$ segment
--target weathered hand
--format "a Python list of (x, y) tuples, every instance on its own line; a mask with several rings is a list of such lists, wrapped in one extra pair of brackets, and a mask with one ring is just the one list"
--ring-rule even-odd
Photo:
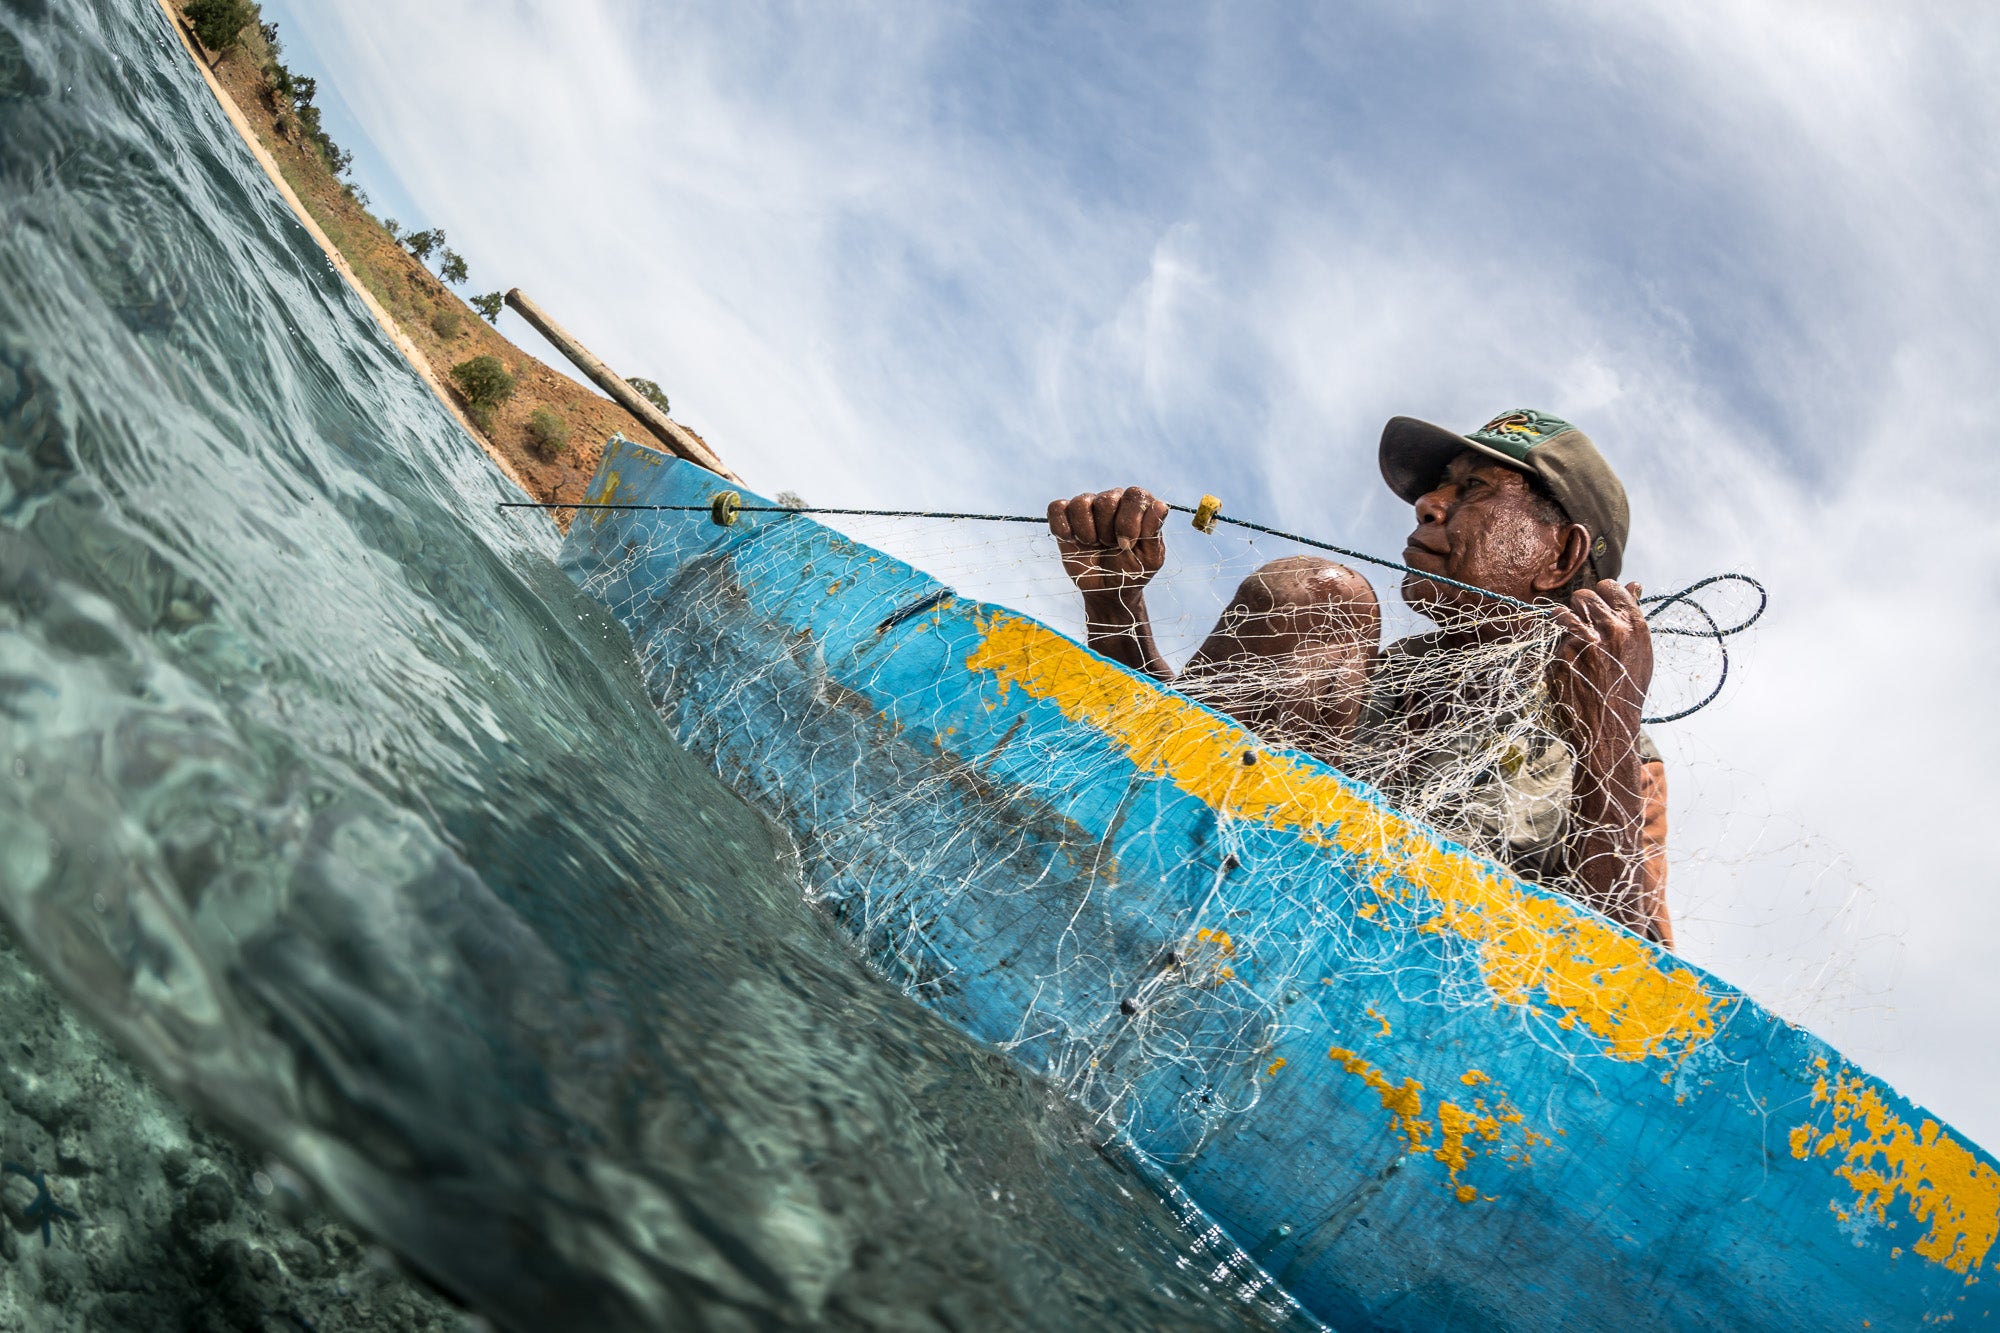
[(1567, 606), (1556, 609), (1555, 618), (1562, 631), (1550, 672), (1550, 689), (1569, 722), (1571, 741), (1591, 768), (1590, 760), (1608, 746), (1615, 752), (1601, 757), (1616, 762), (1636, 741), (1654, 663), (1649, 627), (1639, 603), (1640, 585), (1601, 580), (1594, 588), (1576, 591)]
[(1125, 594), (1143, 588), (1164, 563), (1165, 545), (1161, 531), (1169, 506), (1139, 487), (1123, 487), (1051, 502), (1047, 509), (1049, 529), (1057, 539), (1065, 571), (1087, 599), (1094, 594)]

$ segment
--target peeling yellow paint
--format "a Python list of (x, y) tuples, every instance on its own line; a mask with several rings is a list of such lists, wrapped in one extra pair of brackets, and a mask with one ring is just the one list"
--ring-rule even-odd
[(1234, 957), (1236, 950), (1234, 940), (1226, 931), (1204, 927), (1197, 930), (1181, 946), (1179, 962), (1190, 984), (1212, 986), (1235, 978), (1237, 972), (1225, 961)]
[[(1879, 1222), (1888, 1221), (1887, 1209), (1900, 1193), (1917, 1219), (1930, 1225), (1928, 1233), (1908, 1248), (1956, 1273), (1967, 1274), (1982, 1264), (2000, 1236), (2000, 1173), (1928, 1118), (1914, 1129), (1888, 1108), (1875, 1084), (1857, 1072), (1843, 1068), (1832, 1080), (1817, 1079), (1812, 1101), (1827, 1108), (1819, 1122), (1795, 1126), (1788, 1138), (1793, 1157), (1800, 1159), (1833, 1158), (1841, 1162), (1834, 1172), (1855, 1189), (1855, 1211), (1868, 1211)], [(1835, 1203), (1834, 1208), (1844, 1221), (1850, 1215)]]
[(1405, 1078), (1400, 1085), (1392, 1083), (1383, 1072), (1348, 1049), (1335, 1047), (1329, 1049), (1329, 1057), (1340, 1063), (1348, 1072), (1357, 1076), (1378, 1093), (1384, 1108), (1391, 1112), (1393, 1126), (1406, 1137), (1411, 1151), (1423, 1151), (1432, 1126), (1422, 1118), (1422, 1084), (1413, 1078)]
[(1469, 1145), (1468, 1138), (1474, 1138), (1494, 1142), (1500, 1138), (1500, 1122), (1495, 1117), (1466, 1111), (1453, 1102), (1439, 1102), (1437, 1109), (1440, 1143), (1433, 1155), (1449, 1168), (1454, 1178), (1469, 1162), (1469, 1153), (1478, 1151), (1475, 1146)]
[(1288, 1063), (1287, 1059), (1283, 1057), (1279, 1057), (1272, 1062), (1267, 1068), (1265, 1072), (1267, 1077), (1273, 1076)]
[[(1411, 1152), (1427, 1155), (1446, 1166), (1457, 1200), (1470, 1204), (1478, 1192), (1472, 1186), (1458, 1182), (1459, 1173), (1481, 1154), (1497, 1153), (1508, 1162), (1531, 1162), (1530, 1148), (1552, 1144), (1552, 1140), (1526, 1127), (1521, 1112), (1501, 1093), (1496, 1107), (1476, 1098), (1470, 1110), (1450, 1100), (1436, 1103), (1435, 1122), (1424, 1117), (1423, 1084), (1411, 1077), (1395, 1083), (1381, 1070), (1351, 1050), (1333, 1046), (1327, 1054), (1349, 1073), (1358, 1077), (1380, 1097), (1383, 1107), (1391, 1112), (1393, 1130), (1403, 1135)], [(1521, 1145), (1511, 1150), (1502, 1143), (1508, 1126), (1520, 1129)], [(1459, 1079), (1469, 1086), (1492, 1081), (1480, 1071), (1470, 1070)], [(1438, 1141), (1430, 1142), (1434, 1128)]]
[(1356, 793), (1330, 774), (1286, 754), (1266, 752), (1256, 765), (1243, 765), (1239, 755), (1254, 740), (1243, 728), (1169, 692), (1124, 674), (1045, 626), (1004, 611), (982, 617), (982, 642), (966, 661), (969, 669), (992, 673), (1003, 695), (1014, 686), (1109, 737), (1141, 771), (1167, 780), (1224, 816), (1294, 830), (1309, 841), (1363, 857), (1380, 867), (1369, 883), (1384, 899), (1403, 896), (1390, 882), (1400, 880), (1421, 891), (1435, 910), (1430, 929), (1452, 931), (1475, 945), (1485, 978), (1501, 1001), (1526, 1006), (1539, 994), (1597, 1039), (1603, 1052), (1616, 1059), (1676, 1058), (1713, 1035), (1721, 1012), (1733, 999), (1710, 992), (1697, 975), (1628, 933), (1560, 899), (1534, 893), (1469, 854), (1447, 850), (1425, 829)]
[[(1052, 630), (1011, 613), (995, 612), (982, 618), (982, 643), (967, 659), (968, 669), (992, 674), (1003, 700), (1014, 687), (1098, 731), (1120, 748), (1139, 771), (1170, 782), (1225, 818), (1264, 823), (1373, 865), (1366, 884), (1381, 901), (1410, 901), (1427, 910), (1421, 928), (1470, 941), (1496, 1003), (1554, 1012), (1557, 1024), (1589, 1033), (1603, 1053), (1619, 1060), (1679, 1059), (1711, 1037), (1733, 997), (1712, 992), (1694, 972), (1624, 931), (1557, 897), (1535, 892), (1469, 854), (1445, 849), (1430, 832), (1358, 793), (1317, 766), (1283, 753), (1261, 752), (1255, 765), (1240, 760), (1254, 740), (1241, 726), (1119, 671)], [(1830, 1126), (1802, 1125), (1789, 1136), (1795, 1156), (1838, 1157), (1837, 1171), (1856, 1191), (1853, 1212), (1865, 1209), (1881, 1220), (1899, 1194), (1930, 1231), (1909, 1248), (1962, 1274), (1981, 1266), (2000, 1236), (2000, 1173), (1930, 1120), (1913, 1129), (1889, 1112), (1867, 1080), (1846, 1072), (1817, 1083), (1814, 1100), (1829, 1108)], [(1501, 1096), (1494, 1107), (1439, 1102), (1433, 1121), (1424, 1117), (1422, 1085), (1410, 1077), (1395, 1081), (1351, 1052), (1335, 1047), (1329, 1054), (1376, 1091), (1411, 1150), (1431, 1154), (1452, 1170), (1493, 1144), (1487, 1125), (1520, 1125), (1520, 1114)], [(1523, 1129), (1517, 1161), (1549, 1137)], [(1388, 930), (1398, 927), (1370, 912), (1361, 915)]]
[[(603, 475), (603, 483), (601, 491), (594, 495), (586, 492), (585, 503), (601, 505), (612, 503), (619, 492), (622, 482), (621, 474), (615, 470), (607, 470)], [(592, 527), (600, 527), (608, 516), (609, 511), (600, 509), (592, 515)]]
[(1195, 939), (1200, 943), (1212, 945), (1222, 954), (1233, 956), (1235, 952), (1235, 945), (1230, 935), (1224, 931), (1204, 927), (1197, 930)]

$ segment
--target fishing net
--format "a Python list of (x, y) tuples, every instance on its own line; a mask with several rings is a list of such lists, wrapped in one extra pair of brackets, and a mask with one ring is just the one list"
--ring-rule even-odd
[[(1224, 816), (1203, 856), (1223, 867), (1164, 949), (1136, 948), (1114, 910), (1120, 872), (1102, 846), (1083, 845), (1044, 804), (937, 745), (903, 744), (864, 766), (853, 757), (877, 749), (884, 718), (831, 680), (813, 645), (793, 635), (745, 633), (742, 588), (714, 561), (656, 573), (643, 546), (632, 544), (585, 585), (609, 600), (633, 591), (649, 609), (635, 645), (659, 706), (682, 740), (794, 838), (806, 891), (864, 942), (880, 969), (912, 996), (947, 1008), (965, 979), (943, 939), (961, 893), (1051, 918), (1053, 935), (1032, 951), (1034, 995), (1011, 1032), (989, 1034), (1104, 1122), (1164, 1161), (1192, 1154), (1231, 1114), (1256, 1104), (1271, 1054), (1299, 1023), (1333, 952), (1342, 984), (1444, 1011), (1492, 1007), (1495, 994), (1476, 968), (1411, 968), (1410, 942), (1433, 927), (1421, 902), (1294, 889), (1274, 904), (1269, 883), (1234, 873), (1256, 831)], [(1579, 830), (1533, 828), (1551, 804), (1533, 785), (1570, 758), (1546, 682), (1559, 631), (1549, 617), (1498, 605), (1474, 614), (1493, 622), (1447, 653), (1404, 650), (1434, 627), (1402, 603), (1394, 570), (1375, 579), (1390, 649), (1354, 688), (1425, 702), (1428, 727), (1362, 726), (1339, 738), (1296, 731), (1258, 737), (1270, 750), (1301, 749), (1378, 788), (1396, 810), (1478, 854), (1522, 870), (1522, 841), (1559, 845)], [(815, 520), (931, 575), (961, 595), (1012, 609), (1081, 641), (1086, 638), (1081, 603), (1046, 529), (965, 517), (874, 516), (816, 511)], [(1182, 664), (1227, 610), (1241, 582), (1270, 561), (1301, 555), (1301, 545), (1261, 531), (1195, 531), (1176, 523), (1147, 596), (1162, 652)], [(1657, 666), (1647, 715), (1673, 718), (1713, 698), (1727, 674), (1726, 638), (1761, 611), (1762, 591), (1747, 580), (1723, 580), (1650, 603)], [(1248, 661), (1181, 680), (1189, 696), (1243, 719), (1264, 702), (1323, 687), (1292, 664)], [(1089, 767), (1105, 760), (1056, 738), (1021, 735), (1046, 788), (1088, 787)], [(1594, 1039), (1526, 1006), (1519, 1019), (1535, 1039), (1589, 1059)], [(1582, 898), (1554, 858), (1530, 877)], [(1521, 1120), (1498, 1091), (1477, 1103), (1512, 1125)], [(710, 523), (707, 512), (661, 513), (660, 525)], [(1514, 1128), (1509, 1151), (1527, 1151), (1533, 1132)], [(1143, 689), (1119, 707), (1149, 708)], [(802, 782), (794, 759), (813, 755)]]

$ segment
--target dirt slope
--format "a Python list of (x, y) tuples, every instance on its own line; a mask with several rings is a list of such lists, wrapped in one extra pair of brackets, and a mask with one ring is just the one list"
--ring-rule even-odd
[[(301, 132), (287, 100), (274, 89), (266, 71), (273, 55), (254, 23), (244, 30), (237, 45), (219, 57), (204, 52), (214, 83), (228, 97), (319, 230), (403, 337), (397, 341), (448, 399), (456, 398), (449, 369), (481, 353), (497, 356), (518, 381), (513, 396), (492, 413), (484, 429), (467, 417), (461, 400), (453, 403), (463, 423), (505, 470), (537, 500), (553, 503), (581, 498), (609, 435), (616, 431), (645, 444), (653, 437), (631, 413), (515, 346), (478, 315), (454, 291), (399, 244), (332, 171), (319, 151)], [(551, 455), (537, 450), (526, 431), (529, 414), (546, 405), (570, 427), (569, 444)], [(183, 24), (182, 32), (193, 52), (201, 49)]]

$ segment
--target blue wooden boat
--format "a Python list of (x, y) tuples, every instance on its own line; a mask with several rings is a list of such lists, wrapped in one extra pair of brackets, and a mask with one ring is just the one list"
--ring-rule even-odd
[[(1370, 789), (1297, 752), (1266, 749), (1235, 723), (1014, 612), (961, 598), (925, 574), (797, 514), (747, 513), (729, 527), (698, 513), (595, 510), (579, 515), (563, 545), (564, 568), (628, 626), (651, 688), (680, 737), (795, 838), (809, 884), (890, 976), (954, 1022), (1045, 1075), (1174, 1180), (1307, 1308), (1338, 1329), (1846, 1329), (2000, 1325), (2000, 1171), (1990, 1155), (1755, 1000), (1558, 895), (1536, 889), (1401, 816)], [(592, 502), (707, 506), (719, 485), (712, 473), (615, 440), (593, 481)]]

